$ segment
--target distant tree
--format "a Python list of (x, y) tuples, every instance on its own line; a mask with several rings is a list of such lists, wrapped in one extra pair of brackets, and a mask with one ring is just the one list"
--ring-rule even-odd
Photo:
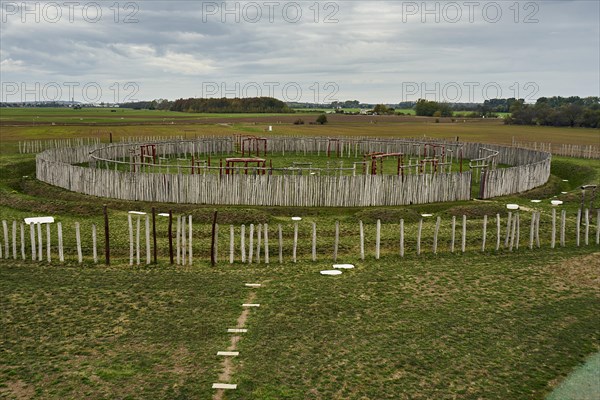
[(417, 116), (434, 116), (435, 113), (439, 111), (440, 116), (447, 117), (451, 117), (453, 114), (451, 107), (448, 103), (440, 103), (433, 101), (429, 101), (425, 99), (419, 99), (415, 106), (415, 112)]
[(324, 114), (322, 114), (318, 116), (316, 120), (317, 123), (323, 125), (327, 123), (328, 121), (327, 116)]
[(419, 99), (416, 104), (415, 107), (415, 112), (417, 116), (433, 116), (433, 115), (437, 110), (437, 103), (432, 101), (429, 101), (425, 99)]
[(373, 112), (378, 114), (379, 115), (384, 115), (388, 113), (388, 108), (386, 105), (382, 104), (378, 104), (373, 108)]
[(452, 110), (449, 104), (447, 103), (437, 103), (438, 107), (437, 111), (439, 111), (442, 117), (451, 117), (453, 114)]

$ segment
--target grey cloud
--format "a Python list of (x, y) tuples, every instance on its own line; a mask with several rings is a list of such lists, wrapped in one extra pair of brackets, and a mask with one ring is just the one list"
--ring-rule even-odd
[[(139, 1), (138, 23), (115, 25), (110, 14), (100, 22), (93, 24), (80, 20), (74, 23), (22, 23), (18, 20), (10, 20), (0, 28), (2, 38), (0, 53), (3, 82), (24, 80), (43, 82), (72, 79), (82, 82), (101, 81), (106, 87), (112, 82), (136, 81), (140, 83), (140, 98), (195, 96), (203, 82), (225, 82), (231, 86), (236, 82), (301, 82), (305, 88), (313, 82), (336, 82), (340, 88), (340, 96), (368, 101), (397, 102), (402, 82), (501, 82), (506, 88), (513, 82), (537, 81), (544, 95), (598, 95), (599, 39), (598, 3), (585, 1), (539, 1), (538, 24), (515, 23), (507, 12), (497, 24), (488, 23), (479, 18), (473, 23), (421, 23), (418, 18), (402, 22), (402, 2), (339, 2), (338, 24), (313, 23), (309, 8), (314, 2), (301, 3), (306, 17), (294, 25), (277, 16), (273, 24), (264, 19), (257, 23), (221, 23), (216, 15), (203, 22), (201, 2), (177, 1)], [(508, 10), (508, 3), (502, 2), (504, 11)]]

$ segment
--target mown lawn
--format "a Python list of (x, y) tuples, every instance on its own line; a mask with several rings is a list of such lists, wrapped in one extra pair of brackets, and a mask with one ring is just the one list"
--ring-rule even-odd
[(0, 370), (0, 392), (10, 398), (209, 398), (222, 365), (215, 352), (224, 349), (229, 339), (225, 329), (234, 325), (248, 291), (243, 282), (262, 282), (256, 300), (262, 307), (252, 312), (247, 323), (248, 332), (237, 347), (241, 355), (235, 359), (232, 383), (238, 383), (238, 391), (227, 392), (226, 399), (373, 399), (432, 398), (539, 399), (588, 354), (599, 349), (600, 328), (598, 324), (600, 254), (589, 248), (504, 254), (409, 256), (401, 261), (389, 256), (379, 261), (356, 262), (356, 268), (337, 277), (322, 277), (318, 271), (331, 265), (326, 262), (261, 266), (223, 265), (213, 269), (204, 262), (193, 268), (180, 269), (164, 266), (143, 268), (69, 267), (45, 267), (2, 260), (0, 264), (0, 306), (2, 310), (2, 360)]

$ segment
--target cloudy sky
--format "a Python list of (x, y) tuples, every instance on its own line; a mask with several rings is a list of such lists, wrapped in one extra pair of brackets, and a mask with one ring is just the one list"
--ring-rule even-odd
[(0, 67), (2, 86), (1, 101), (69, 100), (71, 96), (77, 101), (118, 101), (189, 97), (224, 97), (270, 95), (286, 101), (325, 102), (354, 99), (366, 102), (394, 103), (421, 98), (460, 102), (481, 101), (486, 98), (519, 96), (533, 102), (537, 97), (558, 95), (600, 96), (600, 2), (551, 0), (533, 1), (440, 1), (436, 2), (388, 1), (256, 1), (252, 2), (180, 1), (13, 2), (1, 0)]

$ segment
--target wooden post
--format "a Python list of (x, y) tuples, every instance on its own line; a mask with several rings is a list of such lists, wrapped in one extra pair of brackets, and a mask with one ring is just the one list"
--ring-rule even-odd
[(293, 262), (296, 263), (297, 261), (297, 251), (298, 233), (298, 222), (294, 223), (294, 229), (293, 248)]
[(30, 235), (31, 247), (32, 257), (32, 261), (36, 261), (37, 252), (36, 251), (36, 241), (35, 230), (36, 228), (34, 223), (29, 223), (30, 229)]
[(312, 260), (314, 263), (317, 259), (316, 251), (317, 237), (316, 223), (314, 222), (312, 222)]
[(149, 265), (151, 262), (151, 257), (150, 236), (150, 218), (147, 214), (145, 217), (145, 235), (146, 255), (146, 265)]
[(9, 243), (9, 238), (7, 222), (8, 221), (4, 220), (2, 222), (4, 238), (5, 246), (5, 258), (7, 258), (7, 260), (10, 256)]
[(93, 260), (95, 264), (96, 264), (98, 260), (97, 253), (97, 237), (96, 224), (92, 224), (92, 240)]
[(76, 241), (77, 247), (77, 251), (78, 261), (80, 265), (82, 262), (82, 250), (80, 232), (80, 226), (79, 222), (75, 222)]
[(560, 243), (561, 247), (565, 247), (565, 238), (566, 218), (566, 210), (561, 210), (561, 226), (560, 239)]
[(516, 218), (512, 218), (512, 226), (509, 230), (511, 234), (510, 233), (509, 247), (509, 251), (513, 252), (514, 241), (515, 237), (516, 225)]
[(375, 257), (378, 261), (380, 258), (380, 253), (381, 233), (381, 220), (377, 218), (376, 227), (376, 234), (375, 253)]
[(483, 223), (482, 242), (482, 252), (485, 252), (486, 243), (487, 229), (487, 223), (488, 217), (487, 219), (487, 214), (484, 215)]
[(218, 213), (215, 209), (213, 216), (211, 242), (211, 265), (214, 267), (216, 264), (216, 254), (215, 250), (216, 244), (215, 237), (216, 239), (216, 231), (215, 227), (217, 222), (217, 217)]
[(500, 247), (501, 239), (501, 218), (499, 213), (496, 214), (497, 229), (496, 240), (497, 238), (496, 245), (496, 249), (494, 250), (498, 251)]
[(268, 224), (266, 223), (265, 222), (263, 231), (264, 235), (264, 260), (265, 264), (269, 264), (269, 253), (268, 234)]
[(110, 250), (109, 229), (109, 223), (107, 207), (106, 205), (103, 205), (104, 224), (105, 240), (105, 261), (106, 265), (110, 265)]
[(57, 225), (58, 240), (58, 244), (59, 260), (61, 263), (64, 262), (64, 256), (63, 239), (63, 235), (62, 226), (61, 222), (58, 222)]
[(589, 218), (589, 208), (588, 210), (586, 207), (584, 216), (585, 226), (585, 231), (584, 242), (586, 246), (589, 245), (589, 227), (590, 223)]
[(193, 226), (192, 215), (188, 215), (189, 234), (188, 245), (189, 249), (188, 254), (188, 263), (191, 267), (193, 263)]
[(421, 217), (418, 224), (417, 241), (417, 246), (416, 244), (417, 250), (417, 255), (420, 255), (421, 251), (421, 238), (422, 232), (423, 220)]
[(156, 211), (155, 207), (152, 207), (152, 227), (153, 247), (153, 260), (154, 264), (157, 264), (157, 244), (156, 223)]
[(241, 262), (244, 263), (246, 262), (246, 256), (245, 237), (245, 225), (243, 224), (241, 225), (240, 238), (240, 248), (241, 258)]
[(462, 253), (464, 253), (466, 249), (466, 240), (467, 224), (467, 220), (466, 215), (463, 215), (462, 218), (462, 236), (461, 241), (462, 239), (461, 246)]
[(133, 248), (133, 227), (131, 214), (128, 214), (128, 228), (129, 238), (130, 258), (129, 265), (132, 266), (133, 264), (134, 249)]
[(43, 259), (43, 239), (42, 232), (41, 223), (36, 223), (37, 227), (38, 245), (38, 261), (42, 261)]
[(139, 215), (136, 219), (136, 233), (135, 237), (136, 247), (136, 265), (140, 265), (140, 244), (141, 224), (141, 219)]
[(279, 223), (278, 226), (278, 231), (279, 251), (279, 263), (281, 264), (283, 261), (283, 242), (282, 227)]
[(534, 210), (531, 215), (530, 233), (529, 242), (529, 249), (533, 249), (534, 237), (535, 225), (536, 213)]
[(450, 247), (451, 253), (454, 253), (455, 245), (455, 239), (456, 221), (456, 216), (453, 216), (452, 218), (451, 229), (451, 243)]
[(172, 210), (169, 210), (168, 230), (169, 250), (169, 258), (171, 266), (174, 262), (173, 242), (172, 227), (173, 220), (172, 215)]
[(257, 229), (256, 252), (256, 263), (260, 263), (261, 246), (262, 238), (262, 224), (258, 223), (260, 224), (257, 224)]
[(186, 264), (187, 241), (186, 240), (187, 233), (186, 228), (186, 219), (185, 215), (181, 217), (181, 265), (185, 266)]
[(540, 212), (537, 212), (536, 221), (535, 234), (536, 244), (537, 248), (540, 248), (540, 243), (539, 228), (540, 224), (541, 214)]
[(230, 264), (233, 264), (234, 260), (234, 226), (232, 225), (230, 225), (230, 237), (229, 260)]
[[(47, 260), (49, 264), (51, 261), (51, 234), (50, 223), (46, 224), (46, 246)], [(16, 259), (16, 255), (15, 253), (15, 257)]]
[(249, 235), (249, 243), (248, 249), (249, 247), (248, 256), (248, 263), (252, 264), (253, 260), (254, 249), (253, 251), (254, 224), (250, 224)]
[(219, 223), (215, 224), (215, 248), (214, 252), (215, 256), (215, 264), (218, 264), (219, 256)]
[(20, 226), (20, 233), (21, 255), (23, 260), (27, 259), (26, 258), (25, 249), (25, 232), (24, 225), (21, 221)]
[(553, 249), (555, 248), (556, 240), (556, 210), (554, 207), (552, 210), (552, 223), (551, 242), (551, 248)]
[(365, 256), (364, 236), (364, 228), (362, 220), (360, 220), (359, 222), (359, 226), (360, 246), (360, 256), (361, 260), (364, 260)]
[(333, 255), (334, 262), (337, 261), (339, 244), (339, 221), (336, 221), (335, 226), (334, 248)]
[(511, 236), (511, 229), (512, 217), (512, 213), (510, 210), (508, 213), (506, 232), (505, 242), (504, 246), (507, 247), (508, 247), (510, 238)]
[(438, 216), (436, 220), (435, 230), (434, 230), (433, 249), (433, 253), (437, 255), (438, 236), (441, 223), (441, 217)]
[(177, 216), (176, 236), (176, 264), (180, 266), (181, 258), (180, 238), (181, 232), (181, 216)]
[(520, 236), (520, 215), (519, 211), (516, 211), (515, 215), (516, 221), (516, 232), (515, 245), (515, 249), (519, 250)]
[(404, 257), (404, 251), (405, 253), (404, 244), (404, 219), (400, 219), (400, 224), (399, 228), (400, 232), (400, 240), (399, 238), (400, 246), (400, 256), (403, 257)]
[(580, 247), (580, 234), (581, 216), (581, 209), (578, 209), (577, 213), (576, 228), (576, 246)]
[(12, 241), (13, 259), (16, 260), (17, 258), (17, 221), (15, 220), (13, 220), (12, 227)]
[(596, 245), (600, 245), (600, 209), (597, 209), (596, 224)]

